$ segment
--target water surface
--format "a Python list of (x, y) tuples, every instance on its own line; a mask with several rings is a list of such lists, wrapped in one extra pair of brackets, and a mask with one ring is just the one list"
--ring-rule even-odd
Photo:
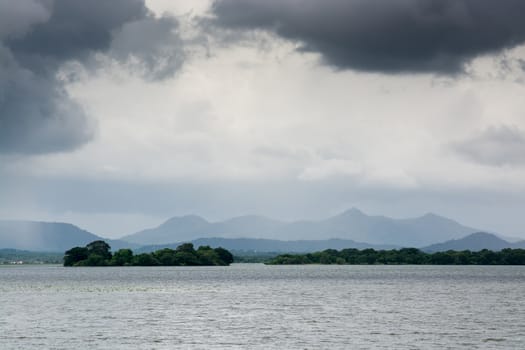
[(184, 348), (207, 349), (430, 349), (524, 349), (525, 342), (525, 267), (511, 266), (338, 266), (334, 265), (282, 266), (266, 266), (258, 264), (239, 264), (228, 267), (141, 267), (73, 268), (42, 266), (0, 267), (0, 349), (161, 349)]

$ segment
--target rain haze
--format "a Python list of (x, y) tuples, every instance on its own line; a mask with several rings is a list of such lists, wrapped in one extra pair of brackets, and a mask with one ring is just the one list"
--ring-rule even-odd
[(366, 213), (400, 218), (415, 217), (430, 212), (449, 217), (466, 225), (514, 237), (525, 238), (525, 26), (525, 2), (518, 0), (405, 0), (395, 1), (361, 0), (289, 1), (223, 0), (211, 1), (125, 0), (103, 1), (63, 0), (0, 0), (0, 218), (68, 222), (105, 237), (115, 238), (157, 225), (172, 216), (195, 214), (214, 221), (254, 213), (284, 220), (325, 218), (355, 206)]

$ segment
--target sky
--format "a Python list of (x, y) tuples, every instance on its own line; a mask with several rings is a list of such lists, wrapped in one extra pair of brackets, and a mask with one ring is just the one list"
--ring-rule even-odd
[(518, 0), (322, 0), (214, 0), (113, 0), (0, 0), (0, 219), (15, 219), (70, 222), (104, 237), (115, 238), (154, 226), (173, 216), (196, 214), (213, 221), (246, 214), (257, 214), (285, 220), (327, 218), (354, 206), (369, 214), (405, 218), (433, 212), (472, 227), (525, 239), (525, 24), (525, 2)]

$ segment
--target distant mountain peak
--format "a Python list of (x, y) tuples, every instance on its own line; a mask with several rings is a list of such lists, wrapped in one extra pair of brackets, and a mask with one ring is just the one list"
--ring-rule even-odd
[(179, 219), (190, 220), (207, 221), (207, 220), (202, 217), (198, 215), (192, 214), (188, 214), (190, 215), (184, 215), (179, 217)]
[(0, 248), (10, 248), (34, 251), (39, 251), (62, 252), (75, 246), (83, 246), (92, 241), (105, 239), (114, 249), (126, 247), (132, 247), (136, 245), (118, 240), (111, 240), (103, 238), (69, 223), (53, 222), (29, 221), (16, 220), (8, 221), (0, 220)]
[(339, 215), (352, 216), (368, 216), (364, 212), (359, 209), (355, 207), (353, 207), (351, 208), (346, 210)]
[(503, 239), (493, 234), (485, 232), (476, 232), (471, 234), (464, 238), (474, 238), (478, 239), (479, 238), (489, 238), (497, 240), (503, 240)]
[(427, 212), (427, 213), (415, 219), (421, 219), (439, 221), (446, 221), (450, 222), (457, 223), (457, 221), (431, 212)]
[(200, 216), (191, 214), (192, 215), (176, 216), (171, 218), (164, 222), (164, 225), (174, 223), (186, 222), (190, 223), (208, 223), (208, 221)]
[(432, 245), (422, 248), (424, 250), (434, 252), (432, 251), (463, 250), (479, 251), (483, 249), (498, 251), (505, 248), (522, 247), (518, 244), (513, 244), (502, 239), (493, 234), (485, 232), (476, 232), (459, 239), (455, 239)]
[(355, 206), (334, 216), (322, 220), (282, 221), (256, 215), (250, 215), (240, 216), (216, 222), (209, 222), (198, 216), (193, 215), (173, 218), (158, 227), (141, 231), (123, 238), (128, 241), (139, 244), (163, 244), (211, 237), (234, 238), (259, 238), (284, 240), (318, 240), (336, 238), (376, 244), (419, 247), (426, 246), (433, 243), (462, 237), (478, 230), (463, 226), (452, 220), (430, 213), (422, 217), (403, 219), (395, 219), (383, 216), (368, 215)]
[(418, 218), (422, 219), (433, 220), (447, 221), (456, 223), (457, 221), (454, 220), (444, 216), (431, 212), (427, 212), (427, 213)]
[(245, 215), (238, 216), (225, 220), (226, 221), (245, 220), (250, 220), (269, 221), (278, 221), (262, 215), (252, 214), (247, 214)]

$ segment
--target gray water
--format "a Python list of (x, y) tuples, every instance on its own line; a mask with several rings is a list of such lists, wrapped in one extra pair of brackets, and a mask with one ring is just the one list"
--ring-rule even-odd
[(175, 348), (208, 349), (390, 349), (525, 349), (525, 267), (505, 266), (268, 266), (257, 264), (240, 264), (227, 267), (159, 267), (71, 268), (43, 266), (0, 267), (0, 349), (171, 349)]

